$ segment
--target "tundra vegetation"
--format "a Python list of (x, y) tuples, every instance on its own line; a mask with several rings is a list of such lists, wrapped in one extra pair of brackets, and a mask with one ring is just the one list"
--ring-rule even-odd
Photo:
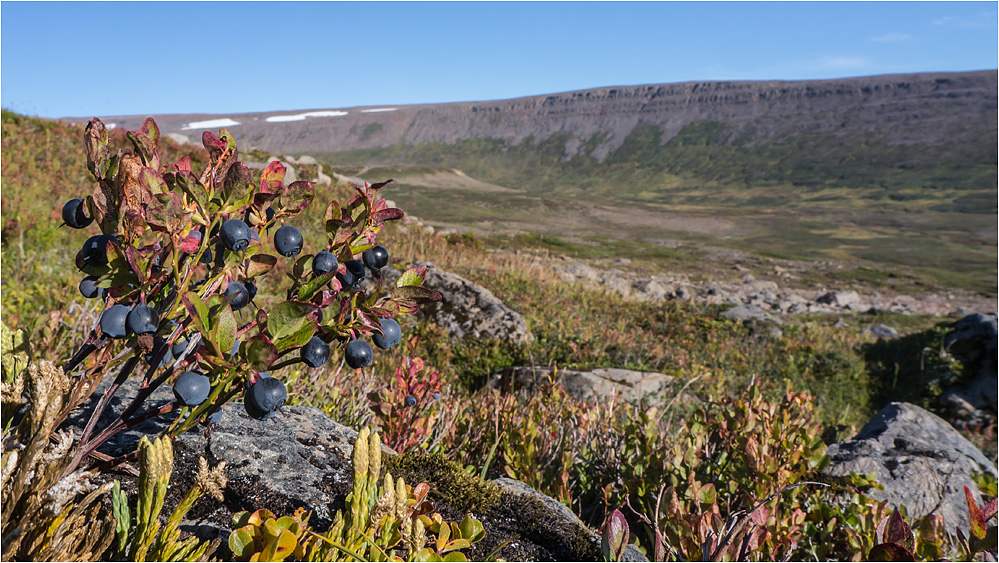
[[(3, 112), (3, 239), (3, 556), (11, 560), (196, 560), (230, 553), (235, 560), (463, 560), (489, 532), (473, 514), (496, 499), (481, 479), (511, 476), (565, 504), (602, 535), (603, 557), (618, 561), (631, 542), (651, 560), (903, 559), (971, 558), (996, 551), (996, 481), (982, 478), (983, 506), (967, 495), (971, 529), (958, 532), (934, 515), (915, 522), (866, 494), (879, 484), (865, 474), (834, 481), (821, 477), (828, 443), (851, 434), (888, 400), (905, 400), (930, 407), (938, 389), (968, 376), (961, 361), (943, 351), (947, 323), (944, 319), (884, 317), (909, 333), (894, 346), (879, 345), (867, 336), (807, 321), (787, 323), (779, 336), (718, 317), (719, 308), (672, 301), (653, 305), (563, 281), (554, 272), (486, 250), (474, 237), (440, 237), (392, 222), (403, 215), (379, 195), (385, 184), (317, 187), (304, 179), (284, 186), (284, 167), (278, 162), (254, 170), (242, 163), (231, 132), (204, 132), (202, 150), (162, 140), (152, 119), (136, 131), (107, 130), (96, 118), (85, 128)], [(209, 427), (217, 410), (237, 400), (252, 418), (274, 418), (285, 403), (313, 405), (359, 433), (352, 455), (353, 489), (328, 528), (313, 528), (308, 511), (274, 515), (266, 506), (233, 515), (227, 548), (181, 533), (179, 524), (198, 503), (219, 502), (227, 485), (224, 468), (202, 461), (188, 493), (168, 515), (163, 508), (175, 461), (170, 438), (192, 429)], [(481, 283), (525, 316), (535, 338), (523, 343), (468, 338), (454, 342), (442, 328), (413, 313), (442, 296), (423, 286), (425, 267), (407, 265), (427, 260)], [(624, 367), (666, 373), (681, 381), (683, 398), (658, 405), (578, 400), (553, 379), (529, 391), (505, 393), (487, 386), (490, 373), (514, 365), (547, 365), (556, 368)], [(154, 416), (172, 421), (164, 435), (142, 438), (135, 451), (113, 458), (99, 447), (115, 434)], [(129, 377), (143, 382), (111, 425), (98, 429), (101, 411)], [(79, 437), (61, 426), (68, 416), (94, 392), (104, 394)], [(170, 384), (176, 400), (154, 409), (144, 403), (153, 388)], [(135, 494), (123, 492), (118, 477), (126, 467), (139, 474)], [(994, 449), (995, 431), (967, 429), (967, 436)], [(403, 270), (397, 283), (387, 285), (378, 271), (391, 265)], [(435, 512), (438, 500), (466, 510), (456, 517)], [(454, 485), (430, 491), (431, 474)], [(382, 460), (382, 443), (403, 455)], [(248, 160), (265, 162), (268, 155), (250, 152)], [(501, 548), (480, 558), (504, 557)]]

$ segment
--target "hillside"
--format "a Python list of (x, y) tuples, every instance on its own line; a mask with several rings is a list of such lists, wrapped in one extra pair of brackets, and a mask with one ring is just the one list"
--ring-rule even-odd
[[(898, 75), (802, 82), (710, 82), (603, 88), (498, 101), (227, 115), (156, 115), (164, 132), (197, 144), (197, 127), (228, 127), (241, 143), (281, 154), (311, 154), (337, 171), (375, 181), (394, 176), (390, 195), (432, 223), (504, 239), (523, 233), (545, 234), (567, 244), (606, 246), (609, 239), (638, 242), (653, 249), (676, 243), (711, 244), (784, 258), (846, 261), (923, 278), (926, 284), (966, 288), (995, 296), (996, 226), (997, 72)], [(145, 116), (105, 118), (121, 127), (136, 128)]]

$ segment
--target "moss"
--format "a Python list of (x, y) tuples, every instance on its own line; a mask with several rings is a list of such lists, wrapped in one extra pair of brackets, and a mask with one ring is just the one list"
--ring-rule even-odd
[(408, 454), (400, 456), (387, 458), (386, 465), (389, 471), (394, 475), (403, 477), (407, 483), (427, 482), (431, 487), (430, 497), (463, 512), (483, 513), (499, 503), (501, 494), (499, 488), (467, 473), (461, 466), (439, 454), (424, 455)]

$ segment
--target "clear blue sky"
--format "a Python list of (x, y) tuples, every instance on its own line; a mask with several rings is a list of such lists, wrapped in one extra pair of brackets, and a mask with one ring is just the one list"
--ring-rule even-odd
[(738, 2), (540, 3), (141, 2), (1, 2), (0, 11), (0, 105), (17, 112), (46, 117), (180, 113), (227, 113), (500, 99), (604, 86), (708, 80), (811, 79), (913, 72), (997, 69), (999, 30), (996, 2)]

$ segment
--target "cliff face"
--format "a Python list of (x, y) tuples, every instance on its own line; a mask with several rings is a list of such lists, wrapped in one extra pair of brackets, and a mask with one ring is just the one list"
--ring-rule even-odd
[[(984, 152), (995, 153), (997, 112), (997, 71), (894, 75), (833, 80), (788, 82), (701, 82), (602, 88), (498, 101), (321, 110), (223, 115), (154, 115), (164, 134), (181, 134), (198, 144), (201, 131), (225, 126), (235, 135), (240, 144), (278, 153), (349, 150), (402, 144), (451, 143), (470, 138), (497, 138), (515, 144), (529, 137), (538, 142), (556, 133), (571, 132), (573, 139), (566, 146), (567, 156), (573, 156), (587, 140), (601, 134), (600, 141), (587, 147), (589, 154), (600, 159), (620, 146), (636, 125), (660, 126), (664, 144), (685, 126), (698, 121), (724, 122), (730, 135), (728, 141), (752, 144), (777, 140), (803, 133), (827, 133), (895, 144), (981, 143)], [(130, 129), (136, 129), (146, 116), (101, 117), (106, 122)], [(230, 118), (236, 125), (198, 125), (203, 121)]]

